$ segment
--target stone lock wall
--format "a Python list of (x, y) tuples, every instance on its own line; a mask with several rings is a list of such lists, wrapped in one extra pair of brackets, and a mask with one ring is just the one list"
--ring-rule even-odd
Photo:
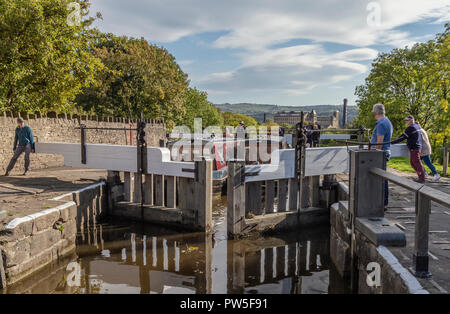
[(0, 233), (0, 267), (3, 267), (3, 284), (0, 283), (0, 290), (4, 285), (9, 286), (23, 279), (55, 261), (73, 252), (75, 248), (77, 231), (94, 224), (96, 220), (107, 212), (107, 201), (106, 186), (103, 182), (54, 199), (55, 207), (38, 213), (15, 219), (8, 224)]
[[(0, 145), (0, 173), (4, 172), (13, 154), (14, 131), (17, 126), (16, 120), (19, 115), (26, 120), (24, 122), (32, 128), (36, 141), (45, 142), (57, 142), (80, 143), (80, 124), (84, 124), (88, 127), (111, 128), (125, 128), (130, 129), (130, 123), (135, 129), (137, 120), (129, 119), (108, 117), (84, 116), (61, 114), (50, 112), (45, 115), (38, 113), (32, 114), (24, 113), (20, 114), (9, 112), (0, 112), (0, 132), (1, 136)], [(86, 135), (86, 142), (92, 144), (103, 144), (130, 145), (130, 131), (96, 130), (87, 130)], [(147, 119), (146, 135), (148, 146), (160, 147), (160, 141), (166, 139), (166, 131), (165, 124), (160, 120)], [(37, 169), (62, 166), (64, 165), (63, 157), (58, 155), (33, 154), (31, 158), (31, 169)], [(23, 155), (16, 164), (16, 171), (23, 171)], [(132, 140), (134, 146), (136, 143), (136, 132), (133, 130)]]
[[(377, 246), (362, 232), (356, 228), (354, 234), (355, 240), (355, 244), (354, 254), (357, 261), (355, 269), (351, 269), (351, 247), (352, 237), (351, 222), (348, 207), (348, 201), (341, 201), (331, 206), (330, 215), (331, 230), (330, 231), (330, 257), (340, 277), (349, 282), (352, 272), (355, 272), (358, 279), (357, 289), (359, 294), (424, 294), (428, 293), (411, 273), (401, 265), (395, 256), (390, 252), (389, 248), (382, 245)], [(374, 269), (367, 270), (368, 265), (374, 262), (380, 264), (380, 285), (369, 286), (367, 283), (367, 277)], [(346, 188), (340, 190), (345, 199), (348, 195), (345, 196)]]

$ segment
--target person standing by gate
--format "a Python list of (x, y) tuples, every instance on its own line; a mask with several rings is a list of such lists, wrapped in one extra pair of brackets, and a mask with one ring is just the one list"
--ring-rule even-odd
[[(375, 104), (373, 107), (373, 114), (377, 122), (372, 134), (371, 143), (373, 144), (386, 142), (390, 142), (392, 137), (393, 131), (393, 126), (390, 120), (386, 116), (385, 108), (383, 104)], [(391, 155), (390, 144), (382, 144), (375, 147), (386, 152), (386, 161), (389, 161)], [(389, 181), (385, 180), (385, 192), (384, 207), (386, 212), (389, 202), (389, 191), (388, 182)]]
[[(432, 149), (427, 132), (423, 129), (419, 123), (417, 121), (417, 124), (420, 128), (420, 130), (422, 138), (422, 144), (421, 159), (427, 166), (431, 171), (434, 176), (432, 180), (430, 181), (435, 182), (436, 182), (441, 178), (434, 165), (433, 164), (431, 159)], [(425, 176), (427, 175), (425, 171)]]
[(410, 163), (413, 168), (416, 172), (418, 176), (418, 180), (414, 180), (419, 183), (425, 183), (425, 171), (421, 161), (422, 139), (420, 128), (415, 122), (414, 116), (410, 115), (405, 118), (405, 122), (408, 126), (403, 134), (399, 138), (392, 142), (393, 144), (403, 142), (401, 141), (407, 140), (407, 146), (410, 151)]
[(33, 133), (30, 127), (25, 125), (24, 120), (20, 116), (17, 120), (18, 125), (15, 131), (14, 146), (13, 150), (14, 154), (8, 166), (6, 171), (5, 176), (9, 176), (10, 172), (14, 167), (17, 160), (24, 151), (25, 154), (25, 170), (23, 175), (26, 175), (29, 170), (30, 160), (30, 153), (35, 151), (35, 149)]
[(317, 120), (314, 124), (313, 128), (312, 139), (312, 147), (319, 147), (320, 145), (320, 140), (321, 132), (320, 134), (321, 127), (318, 123)]

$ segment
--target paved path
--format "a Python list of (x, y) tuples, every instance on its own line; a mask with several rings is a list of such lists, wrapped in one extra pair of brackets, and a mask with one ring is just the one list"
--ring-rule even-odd
[(65, 167), (59, 168), (51, 168), (32, 171), (26, 176), (15, 176), (14, 174), (8, 177), (0, 176), (0, 211), (6, 211), (6, 217), (0, 219), (0, 229), (2, 229), (3, 225), (15, 218), (27, 215), (50, 208), (55, 207), (55, 202), (50, 199), (63, 194), (78, 190), (95, 183), (106, 177), (106, 171), (86, 169), (77, 169)]
[[(450, 293), (450, 209), (432, 202), (432, 209), (430, 220), (429, 248), (430, 256), (430, 260), (429, 264), (430, 270), (433, 275), (431, 279), (419, 279), (424, 288), (431, 293)], [(407, 240), (407, 246), (403, 248), (390, 248), (391, 252), (395, 255), (403, 266), (411, 271), (413, 264), (414, 241), (415, 221), (415, 197), (414, 193), (390, 183), (390, 202), (388, 210), (386, 214), (386, 218), (394, 223), (399, 224), (401, 228), (405, 229)], [(427, 180), (426, 185), (428, 186), (450, 194), (450, 178), (442, 178), (438, 183), (433, 183)], [(393, 169), (388, 169), (388, 171), (400, 176), (412, 179), (416, 178), (415, 174), (411, 173), (406, 173)], [(348, 176), (338, 176), (339, 180), (343, 181), (348, 185)]]
[[(438, 204), (432, 202), (430, 221), (429, 248), (430, 257), (429, 264), (430, 270), (433, 275), (431, 279), (421, 279), (419, 280), (426, 289), (432, 293), (450, 293), (450, 209)], [(405, 228), (407, 239), (407, 247), (392, 249), (393, 254), (396, 256), (403, 266), (409, 269), (413, 267), (413, 258), (415, 222), (414, 216), (415, 212), (414, 193), (408, 191), (400, 187), (391, 184), (390, 189), (392, 196), (390, 205), (386, 216), (389, 220), (399, 224), (401, 227)], [(450, 194), (450, 178), (442, 178), (438, 183), (426, 182), (427, 187), (428, 186)], [(410, 178), (415, 178), (414, 174), (408, 174), (395, 170), (390, 170), (395, 174)]]

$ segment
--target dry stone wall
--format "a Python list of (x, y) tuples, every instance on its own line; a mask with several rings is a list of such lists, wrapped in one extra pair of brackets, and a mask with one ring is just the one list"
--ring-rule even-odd
[[(16, 120), (19, 115), (24, 119), (26, 124), (32, 128), (36, 141), (45, 142), (55, 142), (80, 143), (80, 125), (84, 124), (88, 127), (111, 128), (124, 128), (128, 129), (127, 131), (99, 130), (88, 130), (86, 135), (88, 144), (101, 144), (130, 145), (130, 128), (136, 128), (137, 121), (133, 119), (129, 119), (108, 117), (84, 116), (61, 114), (50, 112), (45, 115), (38, 112), (34, 114), (24, 113), (20, 114), (9, 112), (0, 113), (0, 132), (1, 136), (0, 145), (0, 174), (4, 172), (13, 154), (14, 131), (17, 126)], [(146, 133), (148, 146), (160, 147), (160, 141), (165, 141), (166, 135), (166, 131), (165, 124), (160, 120), (147, 119)], [(31, 158), (31, 169), (38, 169), (62, 166), (64, 163), (62, 156), (41, 154), (33, 154)], [(23, 155), (16, 164), (16, 171), (24, 171)], [(132, 144), (135, 144), (136, 132), (132, 131)]]

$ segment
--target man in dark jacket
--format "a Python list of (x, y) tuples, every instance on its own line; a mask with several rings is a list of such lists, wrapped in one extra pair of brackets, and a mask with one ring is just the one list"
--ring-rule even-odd
[(321, 132), (320, 134), (321, 127), (318, 123), (317, 120), (314, 125), (312, 135), (312, 139), (313, 147), (319, 147), (320, 141)]
[(411, 115), (405, 118), (405, 122), (408, 126), (404, 133), (397, 139), (391, 143), (395, 144), (407, 140), (407, 146), (410, 151), (410, 161), (411, 165), (414, 169), (419, 177), (416, 181), (420, 183), (425, 183), (425, 171), (421, 161), (422, 139), (421, 135), (420, 128), (415, 122), (415, 118)]
[(24, 151), (25, 155), (25, 171), (22, 175), (26, 175), (29, 170), (30, 160), (30, 153), (35, 152), (33, 132), (29, 126), (26, 126), (23, 119), (19, 117), (17, 120), (18, 126), (15, 131), (14, 146), (13, 150), (14, 154), (8, 166), (6, 171), (5, 176), (8, 176), (11, 171), (14, 167), (17, 160)]

